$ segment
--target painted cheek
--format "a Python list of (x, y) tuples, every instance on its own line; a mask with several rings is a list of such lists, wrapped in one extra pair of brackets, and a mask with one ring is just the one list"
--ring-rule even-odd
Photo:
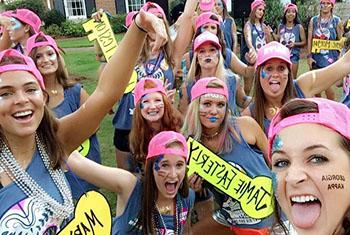
[(144, 109), (144, 104), (142, 103), (140, 103), (140, 109)]
[(263, 69), (262, 68), (261, 75), (262, 79), (264, 79), (268, 77), (268, 76), (267, 72)]
[(280, 136), (278, 135), (277, 135), (274, 140), (273, 143), (272, 148), (272, 152), (274, 152), (280, 150), (283, 146), (283, 142)]
[(21, 22), (14, 18), (12, 18), (10, 19), (11, 23), (10, 30), (15, 30), (19, 29), (23, 26)]
[(274, 172), (271, 173), (272, 181), (273, 191), (275, 195), (276, 199), (278, 199), (277, 197), (277, 193), (278, 183), (277, 174)]
[(53, 54), (49, 56), (49, 60), (52, 61), (56, 61), (57, 57), (56, 53), (53, 53)]

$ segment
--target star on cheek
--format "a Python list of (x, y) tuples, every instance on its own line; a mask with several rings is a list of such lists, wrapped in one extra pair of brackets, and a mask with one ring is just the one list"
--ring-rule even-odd
[(161, 162), (164, 158), (164, 156), (162, 155), (156, 159), (154, 163), (154, 170), (156, 171), (159, 176), (164, 177), (166, 176), (166, 170), (161, 166)]
[(276, 151), (279, 151), (283, 146), (283, 142), (280, 136), (278, 135), (277, 135), (274, 140), (272, 146), (272, 153)]

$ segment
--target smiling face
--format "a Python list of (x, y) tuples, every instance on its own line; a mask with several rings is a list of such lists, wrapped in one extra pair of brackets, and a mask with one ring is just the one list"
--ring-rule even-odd
[(218, 14), (221, 15), (222, 15), (224, 7), (222, 0), (216, 0), (215, 3), (215, 8)]
[(218, 130), (224, 119), (226, 114), (227, 105), (227, 101), (225, 97), (223, 95), (215, 94), (205, 94), (200, 97), (199, 110), (199, 115), (200, 121), (203, 127), (203, 129), (214, 130)]
[(198, 62), (202, 70), (203, 69), (211, 69), (216, 68), (219, 62), (219, 51), (216, 47), (211, 44), (204, 44), (198, 48), (196, 52), (197, 52)]
[(38, 47), (35, 55), (35, 59), (37, 67), (40, 72), (43, 76), (52, 74), (57, 72), (58, 66), (58, 59), (56, 51), (50, 46), (40, 46), (42, 47)]
[(323, 126), (316, 124), (300, 124), (288, 127), (282, 130), (275, 139), (272, 152), (272, 171), (276, 173), (277, 177), (277, 199), (282, 209), (297, 231), (298, 234), (319, 234), (321, 235), (332, 234), (338, 229), (342, 222), (345, 214), (350, 209), (350, 158), (349, 154), (340, 144), (341, 136), (336, 132)]
[(258, 19), (262, 19), (264, 15), (265, 10), (265, 6), (263, 5), (261, 5), (256, 8), (255, 17)]
[(22, 137), (34, 134), (38, 127), (42, 119), (44, 111), (44, 98), (43, 93), (36, 78), (31, 73), (24, 71), (11, 71), (0, 74), (0, 122), (1, 130), (8, 139), (10, 136), (17, 137)]
[(331, 12), (333, 8), (333, 4), (328, 0), (322, 0), (320, 3), (320, 11), (323, 13), (327, 13)]
[(145, 94), (147, 95), (143, 96), (140, 102), (140, 106), (141, 112), (142, 117), (150, 123), (159, 121), (163, 116), (164, 114), (164, 103), (162, 94), (158, 92), (152, 92), (154, 93)]
[[(186, 172), (186, 162), (184, 157), (170, 154), (166, 154), (163, 156), (161, 156), (156, 159), (153, 166), (153, 173), (154, 177), (158, 190), (158, 197), (168, 199), (173, 199), (176, 195), (185, 176)], [(172, 147), (175, 148), (180, 148), (178, 147)]]
[(285, 16), (287, 21), (289, 22), (293, 22), (296, 16), (296, 10), (294, 9), (288, 9), (286, 12)]
[(272, 59), (264, 63), (266, 64), (262, 66), (259, 78), (260, 83), (265, 95), (265, 96), (273, 98), (283, 97), (284, 92), (286, 88), (288, 82), (288, 78), (289, 70), (287, 65), (283, 60), (277, 59)]

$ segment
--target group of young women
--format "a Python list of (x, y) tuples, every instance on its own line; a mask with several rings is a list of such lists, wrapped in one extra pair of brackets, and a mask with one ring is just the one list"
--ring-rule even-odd
[[(187, 0), (175, 41), (170, 40), (169, 28), (164, 11), (156, 3), (148, 2), (136, 13), (127, 17), (128, 30), (114, 55), (102, 71), (95, 91), (89, 96), (83, 88), (69, 79), (61, 53), (54, 39), (40, 31), (40, 21), (32, 11), (21, 9), (3, 13), (0, 17), (3, 33), (0, 43), (0, 192), (0, 234), (57, 234), (73, 217), (74, 201), (90, 189), (104, 188), (118, 195), (116, 216), (113, 220), (112, 234), (326, 234), (348, 234), (350, 230), (349, 212), (350, 206), (350, 130), (350, 109), (342, 103), (313, 97), (344, 78), (344, 104), (349, 100), (350, 51), (344, 51), (343, 56), (296, 78), (301, 46), (306, 44), (304, 29), (296, 19), (298, 7), (289, 3), (284, 10), (284, 19), (278, 29), (278, 42), (271, 42), (269, 28), (262, 21), (266, 4), (260, 0), (253, 1), (251, 16), (245, 27), (246, 48), (243, 56), (247, 65), (236, 57), (237, 37), (228, 30), (235, 30), (234, 22), (227, 14), (226, 0), (207, 1)], [(187, 176), (186, 168), (190, 155), (186, 137), (192, 137), (218, 156), (252, 178), (260, 176), (271, 180), (275, 199), (274, 214), (259, 219), (249, 216), (242, 208), (240, 202), (219, 190), (196, 174)], [(100, 122), (118, 100), (119, 104), (114, 119), (117, 168), (100, 165), (100, 152), (96, 135)], [(174, 69), (181, 67), (181, 59), (190, 44), (192, 48), (186, 58), (190, 63), (189, 72), (180, 89), (178, 103), (176, 98)], [(328, 16), (325, 9), (333, 9), (334, 1), (321, 0), (321, 17)], [(138, 81), (132, 92), (124, 93), (130, 78), (136, 72)], [(204, 12), (196, 16), (193, 42), (190, 30), (197, 3)], [(245, 94), (250, 91), (249, 81), (254, 84), (252, 99)], [(316, 27), (324, 28), (322, 19), (316, 19)], [(197, 221), (191, 220), (194, 207), (198, 216)], [(88, 148), (84, 158), (78, 150)], [(244, 89), (237, 75), (244, 77)], [(201, 212), (202, 201), (207, 201), (205, 209)], [(242, 110), (243, 117), (236, 115)], [(216, 13), (211, 12), (208, 3)]]

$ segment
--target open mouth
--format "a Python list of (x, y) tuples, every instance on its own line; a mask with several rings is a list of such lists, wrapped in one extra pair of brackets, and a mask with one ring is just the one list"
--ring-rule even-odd
[(303, 228), (309, 228), (313, 226), (320, 215), (321, 211), (321, 204), (320, 200), (316, 197), (311, 195), (304, 195), (302, 196), (295, 196), (291, 197), (291, 215), (293, 223), (298, 227)]
[(270, 86), (272, 91), (275, 92), (279, 91), (280, 87), (280, 82), (275, 80), (271, 80), (270, 82), (269, 80), (269, 84)]
[(12, 115), (16, 120), (23, 121), (29, 120), (33, 115), (33, 111), (31, 110), (25, 110), (27, 111), (23, 111), (17, 112)]
[(203, 61), (205, 61), (205, 63), (209, 63), (213, 60), (211, 58), (207, 58)]
[(160, 112), (156, 111), (153, 111), (146, 113), (150, 116), (155, 116)]
[(172, 194), (176, 193), (176, 190), (178, 182), (166, 182), (165, 184), (165, 188), (168, 194)]

